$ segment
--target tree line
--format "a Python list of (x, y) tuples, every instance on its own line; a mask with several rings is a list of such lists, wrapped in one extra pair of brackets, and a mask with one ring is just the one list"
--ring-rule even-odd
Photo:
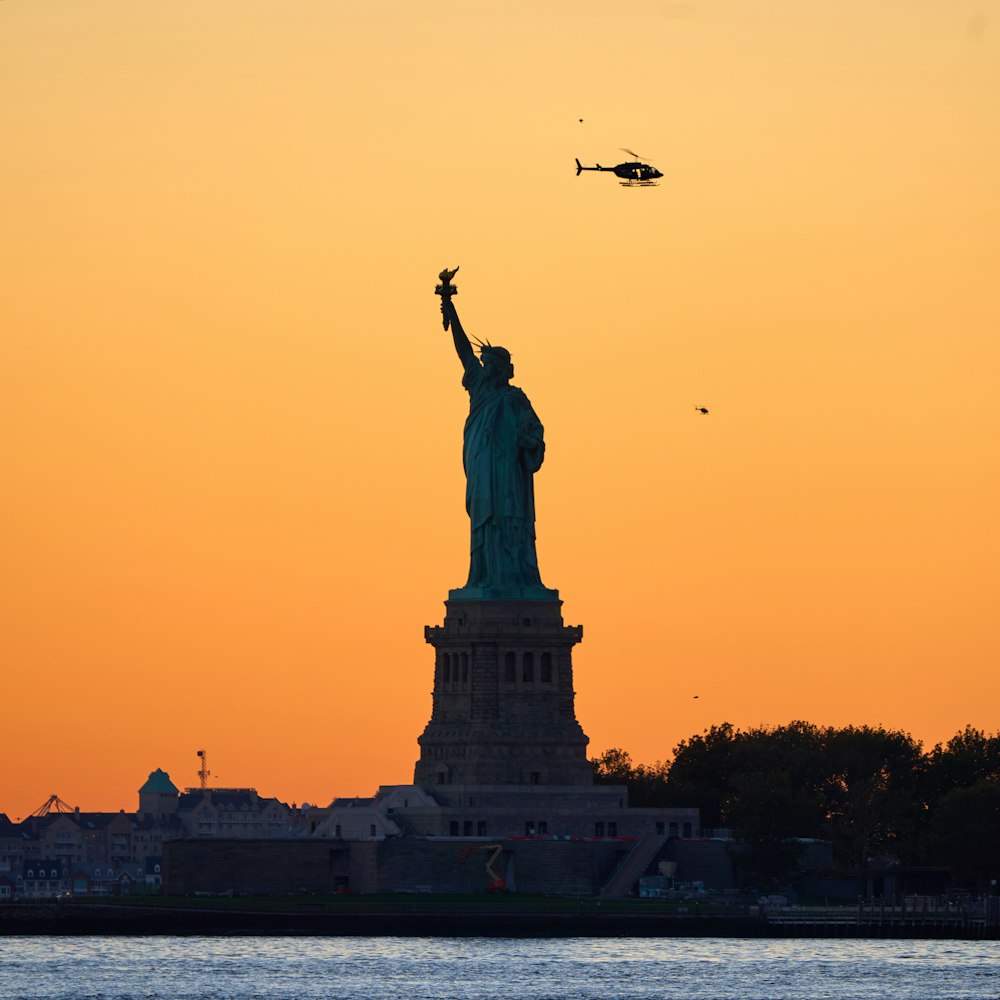
[(1000, 873), (1000, 732), (991, 735), (970, 726), (928, 752), (908, 732), (868, 726), (822, 727), (796, 720), (784, 726), (739, 729), (726, 722), (679, 743), (669, 761), (635, 765), (627, 751), (613, 747), (591, 761), (597, 784), (627, 784), (631, 806), (698, 806), (703, 829), (728, 828), (742, 844), (738, 861), (748, 872), (762, 881), (779, 881), (793, 871), (802, 848), (799, 838), (830, 840), (837, 863), (862, 875), (869, 866), (893, 863), (949, 868), (957, 883), (985, 891)]

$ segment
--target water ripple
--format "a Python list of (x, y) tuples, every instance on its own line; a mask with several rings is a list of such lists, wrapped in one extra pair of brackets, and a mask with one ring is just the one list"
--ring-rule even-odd
[(899, 1000), (985, 1000), (999, 997), (1000, 960), (995, 943), (918, 941), (682, 939), (541, 939), (156, 937), (0, 938), (0, 1000), (331, 1000), (506, 1000), (606, 1000), (618, 997), (645, 1000), (671, 995), (691, 1000), (852, 1000), (859, 997)]

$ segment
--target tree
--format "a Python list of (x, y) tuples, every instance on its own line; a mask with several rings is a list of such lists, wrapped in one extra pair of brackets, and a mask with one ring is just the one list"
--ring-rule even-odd
[(702, 827), (716, 827), (722, 824), (723, 804), (730, 792), (729, 775), (735, 771), (732, 765), (737, 748), (735, 728), (727, 721), (718, 726), (713, 726), (703, 734), (683, 741), (674, 748), (673, 758), (667, 773), (667, 804), (675, 806), (697, 805), (700, 810)]
[(628, 784), (634, 774), (632, 760), (630, 754), (621, 748), (613, 747), (590, 761), (594, 774), (595, 783), (603, 785), (615, 785)]
[[(970, 857), (975, 857), (980, 842), (975, 840), (982, 832), (976, 816), (963, 813), (959, 804), (987, 800), (990, 784), (1000, 787), (1000, 733), (991, 735), (967, 725), (944, 745), (937, 744), (927, 756), (921, 795), (926, 805), (925, 829), (920, 843), (923, 863), (949, 866), (957, 876), (969, 882), (975, 867), (962, 863), (963, 851), (957, 845), (963, 838), (967, 838)], [(955, 794), (974, 790), (975, 794), (964, 796)]]
[(823, 791), (825, 812), (835, 852), (844, 861), (854, 867), (862, 878), (872, 857), (905, 858), (913, 845), (922, 810), (918, 792), (923, 761), (921, 745), (907, 733), (865, 726), (827, 729), (824, 740), (829, 772)]
[[(820, 837), (823, 833), (823, 813), (818, 795), (828, 776), (828, 768), (824, 756), (823, 732), (813, 725), (799, 720), (773, 729), (760, 727), (741, 732), (728, 723), (712, 727), (703, 734), (681, 742), (674, 750), (674, 758), (667, 771), (668, 803), (675, 805), (698, 805), (701, 811), (702, 825), (709, 828), (730, 825), (726, 816), (737, 790), (735, 784), (736, 776), (772, 772), (786, 774), (790, 786), (801, 800), (797, 808), (802, 827), (796, 834), (802, 837)], [(812, 809), (801, 808), (802, 802), (812, 803)]]
[(967, 725), (944, 745), (937, 744), (927, 757), (925, 797), (931, 807), (939, 800), (955, 789), (969, 787), (984, 779), (1000, 781), (1000, 733), (991, 735)]
[(723, 817), (742, 846), (732, 854), (737, 867), (751, 880), (763, 885), (784, 881), (795, 870), (804, 851), (804, 846), (799, 839), (812, 820), (817, 808), (817, 795), (799, 787), (794, 787), (788, 772), (770, 769), (732, 776), (732, 791), (723, 805)]
[(862, 881), (873, 860), (947, 864), (967, 882), (997, 877), (993, 863), (979, 853), (1000, 838), (993, 798), (1000, 791), (1000, 733), (991, 735), (969, 726), (925, 756), (920, 743), (904, 731), (868, 726), (822, 727), (796, 720), (785, 726), (739, 730), (726, 721), (677, 744), (670, 763), (637, 766), (626, 751), (615, 747), (593, 761), (596, 782), (627, 785), (633, 805), (698, 806), (703, 828), (730, 827), (743, 844), (742, 867), (763, 880), (783, 878), (795, 866), (797, 837), (830, 839), (837, 859), (855, 869)]
[(598, 757), (591, 760), (596, 784), (611, 785), (627, 785), (629, 804), (634, 807), (650, 807), (666, 805), (666, 781), (667, 765), (657, 762), (652, 765), (633, 765), (631, 757), (628, 753), (620, 748), (611, 748)]
[(996, 850), (1000, 839), (1000, 783), (990, 778), (984, 778), (967, 787), (953, 789), (939, 802), (931, 821), (930, 839), (931, 848), (936, 859), (949, 867), (956, 878), (970, 887), (983, 889), (990, 880), (1000, 879), (1000, 853)]
[(668, 805), (667, 784), (668, 764), (658, 761), (651, 765), (639, 765), (634, 769), (632, 779), (629, 785), (629, 804), (635, 807), (662, 807)]

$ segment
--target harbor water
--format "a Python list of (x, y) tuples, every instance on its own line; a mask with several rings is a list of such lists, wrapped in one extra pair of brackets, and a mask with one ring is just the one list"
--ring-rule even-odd
[(670, 997), (703, 1000), (848, 1000), (890, 997), (896, 1000), (986, 1000), (1000, 997), (1000, 946), (990, 941), (859, 940), (855, 939), (757, 940), (726, 938), (582, 938), (536, 939), (486, 938), (211, 937), (0, 937), (0, 1000), (311, 1000), (422, 1000), (520, 1000), (526, 998), (593, 1000)]

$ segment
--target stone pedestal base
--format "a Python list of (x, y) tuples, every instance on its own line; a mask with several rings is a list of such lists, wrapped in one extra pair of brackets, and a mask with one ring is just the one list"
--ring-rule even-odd
[(425, 638), (436, 650), (432, 717), (418, 741), (422, 752), (415, 769), (415, 784), (427, 787), (446, 785), (592, 785), (592, 770), (586, 758), (587, 738), (575, 717), (571, 650), (582, 638), (582, 627), (563, 625), (560, 600), (472, 600), (464, 598), (449, 600), (443, 626), (426, 627)]

